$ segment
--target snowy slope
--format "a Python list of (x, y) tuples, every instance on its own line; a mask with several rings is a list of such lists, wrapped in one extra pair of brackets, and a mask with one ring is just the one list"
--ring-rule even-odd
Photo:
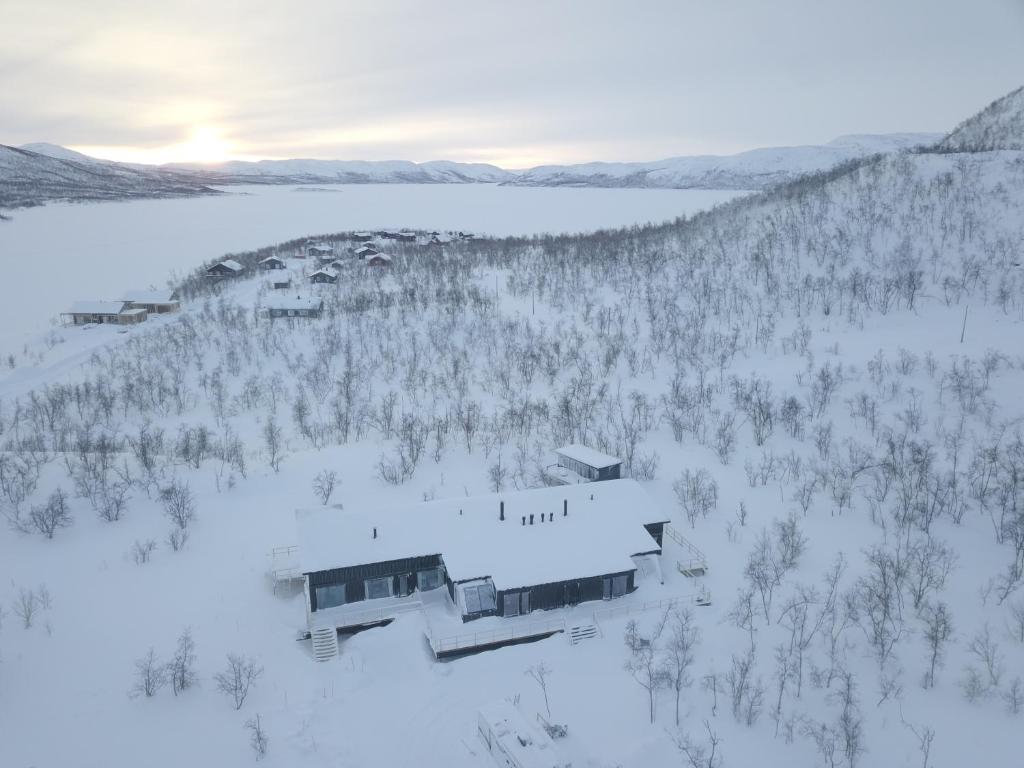
[(942, 150), (953, 151), (1024, 150), (1024, 86), (991, 103), (979, 113), (957, 126), (939, 145)]
[(217, 193), (197, 177), (156, 168), (141, 168), (87, 158), (71, 157), (77, 153), (47, 145), (45, 154), (0, 144), (0, 209), (36, 205), (49, 201), (90, 201), (161, 197), (173, 197)]
[(452, 183), (497, 182), (508, 180), (513, 175), (493, 165), (459, 163), (443, 161), (416, 163), (408, 161), (355, 161), (294, 159), (290, 160), (266, 160), (255, 162), (235, 161), (219, 164), (172, 164), (166, 167), (180, 170), (200, 172), (211, 178), (220, 178), (231, 183), (252, 183), (253, 179), (274, 183)]
[(824, 170), (840, 163), (878, 153), (886, 153), (933, 143), (940, 138), (940, 134), (891, 134), (887, 135), (854, 135), (840, 137), (822, 146), (781, 147), (757, 149), (730, 156), (705, 156), (679, 157), (653, 162), (619, 163), (592, 163), (562, 166), (542, 166), (526, 171), (508, 183), (519, 185), (554, 186), (574, 186), (729, 189), (760, 189), (792, 179), (799, 175)]

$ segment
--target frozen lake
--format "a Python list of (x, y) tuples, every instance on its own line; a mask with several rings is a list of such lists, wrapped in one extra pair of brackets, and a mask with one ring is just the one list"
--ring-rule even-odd
[(701, 210), (743, 194), (736, 191), (505, 187), (494, 185), (411, 185), (387, 184), (310, 187), (272, 186), (235, 186), (224, 196), (89, 204), (56, 204), (11, 212), (12, 220), (0, 223), (0, 257), (6, 277), (0, 283), (0, 300), (5, 321), (0, 326), (0, 355), (16, 350), (25, 338), (46, 329), (59, 312), (78, 299), (117, 299), (126, 288), (164, 287), (171, 277), (188, 271), (206, 260), (307, 235), (347, 230), (393, 228), (460, 230), (496, 235), (575, 232), (666, 220)]

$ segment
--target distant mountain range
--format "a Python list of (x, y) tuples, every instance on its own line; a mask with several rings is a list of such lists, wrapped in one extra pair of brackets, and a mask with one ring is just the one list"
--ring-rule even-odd
[(177, 164), (150, 166), (100, 160), (54, 144), (36, 143), (16, 148), (0, 144), (0, 209), (42, 204), (49, 201), (87, 201), (219, 194), (215, 187), (242, 184), (316, 184), (399, 183), (438, 184), (493, 183), (520, 186), (627, 187), (650, 188), (761, 189), (859, 157), (934, 144), (943, 138), (941, 134), (912, 133), (844, 136), (824, 145), (758, 149), (734, 155), (679, 157), (653, 162), (597, 163), (543, 166), (523, 171), (510, 171), (488, 164), (441, 161), (418, 163), (403, 161), (269, 160), (255, 162), (235, 161), (219, 164)]

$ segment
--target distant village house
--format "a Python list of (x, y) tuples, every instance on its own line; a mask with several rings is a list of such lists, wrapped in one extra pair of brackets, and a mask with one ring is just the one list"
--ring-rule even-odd
[(74, 303), (69, 310), (61, 314), (65, 321), (73, 325), (100, 324), (133, 325), (143, 322), (147, 317), (147, 311), (143, 308), (133, 308), (129, 301), (80, 301)]
[(323, 301), (320, 297), (275, 298), (268, 300), (265, 306), (269, 317), (273, 319), (287, 317), (318, 317), (322, 314)]
[(207, 269), (206, 276), (219, 278), (232, 277), (238, 277), (244, 270), (244, 266), (237, 261), (229, 259), (214, 265)]
[(162, 290), (152, 291), (134, 290), (125, 293), (121, 300), (128, 302), (131, 309), (144, 309), (149, 314), (153, 315), (177, 312), (180, 308), (180, 302), (177, 296), (177, 292), (172, 290)]

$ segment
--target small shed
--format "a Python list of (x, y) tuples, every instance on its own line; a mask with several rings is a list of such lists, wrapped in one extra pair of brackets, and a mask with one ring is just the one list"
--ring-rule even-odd
[(366, 258), (365, 262), (368, 266), (375, 267), (387, 267), (391, 265), (393, 259), (389, 255), (381, 253), (376, 253)]
[(605, 454), (580, 444), (572, 444), (556, 449), (557, 465), (575, 474), (583, 481), (602, 481), (620, 479), (622, 459)]
[(328, 268), (324, 268), (313, 272), (310, 276), (311, 283), (322, 283), (333, 284), (337, 283), (338, 278), (338, 274), (335, 270)]
[(274, 270), (273, 272), (273, 276), (268, 279), (267, 284), (271, 289), (276, 290), (289, 289), (292, 285), (292, 279), (290, 273)]
[(286, 269), (286, 265), (283, 259), (276, 256), (270, 256), (260, 261), (258, 267), (262, 270), (282, 270)]
[(365, 259), (371, 256), (378, 254), (379, 252), (376, 248), (371, 245), (365, 244), (353, 251), (355, 256), (360, 259)]
[(163, 314), (176, 312), (181, 309), (176, 290), (130, 290), (123, 295), (122, 301), (128, 302), (131, 309), (144, 309), (149, 314)]
[(318, 297), (301, 297), (297, 296), (293, 298), (272, 298), (266, 303), (267, 315), (272, 319), (287, 317), (291, 318), (296, 317), (318, 317), (322, 314), (323, 300)]
[(214, 265), (207, 269), (206, 276), (219, 278), (230, 277), (238, 277), (244, 270), (244, 266), (235, 260), (229, 259)]

